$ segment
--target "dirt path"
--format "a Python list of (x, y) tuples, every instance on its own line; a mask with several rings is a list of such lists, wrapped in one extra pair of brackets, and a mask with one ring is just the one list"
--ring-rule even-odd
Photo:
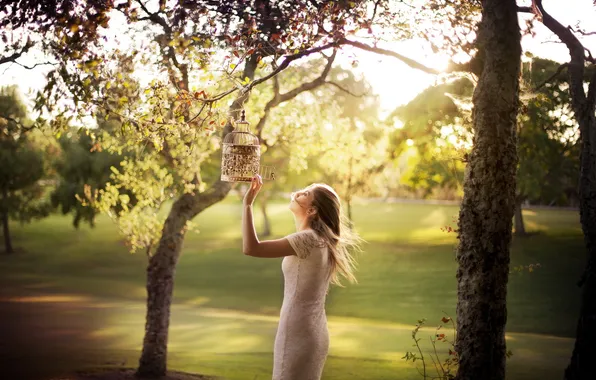
[(78, 368), (119, 363), (125, 364), (137, 354), (132, 351), (107, 353), (101, 348), (109, 343), (107, 338), (93, 337), (88, 333), (101, 326), (104, 312), (100, 309), (90, 310), (90, 306), (84, 302), (81, 297), (62, 295), (54, 296), (24, 297), (0, 300), (0, 378), (11, 380), (43, 380)]

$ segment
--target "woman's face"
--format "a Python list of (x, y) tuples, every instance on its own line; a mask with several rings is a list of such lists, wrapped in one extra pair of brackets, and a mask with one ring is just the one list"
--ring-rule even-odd
[(291, 194), (291, 199), (289, 207), (292, 212), (297, 215), (304, 216), (306, 215), (308, 210), (312, 207), (314, 196), (312, 191), (312, 187), (308, 187), (304, 189)]

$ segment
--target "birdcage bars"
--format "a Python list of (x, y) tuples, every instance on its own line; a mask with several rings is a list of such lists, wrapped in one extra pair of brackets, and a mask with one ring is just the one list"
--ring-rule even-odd
[(221, 180), (228, 182), (250, 182), (254, 176), (258, 174), (260, 170), (260, 143), (258, 137), (253, 134), (249, 131), (249, 124), (246, 120), (244, 110), (242, 110), (241, 116), (241, 120), (236, 122), (235, 129), (224, 137), (222, 151), (221, 174)]

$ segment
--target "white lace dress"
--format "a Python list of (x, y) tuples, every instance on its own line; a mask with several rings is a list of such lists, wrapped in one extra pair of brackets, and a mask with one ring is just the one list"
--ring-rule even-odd
[(284, 298), (280, 314), (280, 320), (274, 346), (273, 380), (320, 380), (328, 352), (329, 340), (325, 310), (325, 301), (329, 283), (328, 275), (329, 271), (328, 250), (312, 230), (305, 230), (286, 236), (297, 256), (286, 256), (282, 262), (282, 269), (284, 277)]

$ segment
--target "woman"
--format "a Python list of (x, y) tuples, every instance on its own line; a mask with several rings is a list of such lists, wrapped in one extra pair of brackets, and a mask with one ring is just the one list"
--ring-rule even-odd
[(297, 232), (277, 240), (259, 241), (255, 231), (252, 212), (252, 205), (262, 185), (262, 177), (256, 176), (244, 198), (243, 225), (243, 251), (246, 255), (264, 258), (284, 257), (282, 264), (284, 279), (284, 296), (274, 348), (273, 380), (317, 380), (321, 377), (329, 346), (329, 338), (325, 310), (325, 299), (330, 283), (341, 285), (339, 281), (341, 275), (351, 282), (356, 282), (353, 272), (355, 263), (347, 248), (358, 248), (359, 238), (350, 232), (343, 221), (339, 197), (331, 187), (323, 184), (314, 184), (292, 195), (289, 207), (294, 216)]

